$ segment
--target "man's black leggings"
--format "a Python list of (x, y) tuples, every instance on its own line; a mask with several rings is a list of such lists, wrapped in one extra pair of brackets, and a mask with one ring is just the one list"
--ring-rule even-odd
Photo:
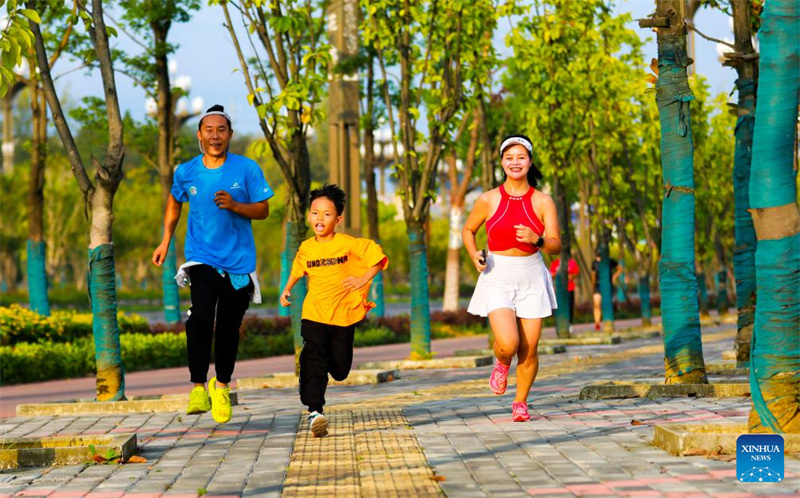
[(302, 404), (306, 405), (310, 412), (316, 411), (322, 413), (325, 402), (325, 394), (328, 382), (328, 373), (336, 380), (345, 380), (349, 374), (352, 365), (354, 333), (355, 325), (343, 326), (325, 324), (303, 319), (301, 329), (304, 344), (300, 357), (300, 368), (299, 389)]
[(207, 265), (196, 265), (188, 268), (190, 278), (191, 302), (190, 314), (186, 324), (187, 350), (188, 362), (192, 383), (205, 383), (207, 379), (213, 337), (216, 375), (218, 382), (225, 384), (229, 383), (235, 366), (239, 340), (239, 329), (251, 298), (254, 288), (252, 281), (242, 289), (236, 290), (232, 287), (229, 276), (222, 277), (215, 269)]

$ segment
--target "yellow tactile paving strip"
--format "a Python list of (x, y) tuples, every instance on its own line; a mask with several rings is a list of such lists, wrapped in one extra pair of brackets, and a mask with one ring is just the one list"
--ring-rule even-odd
[(298, 496), (377, 497), (402, 496), (440, 496), (441, 492), (419, 444), (402, 414), (402, 408), (342, 410), (334, 408), (325, 412), (329, 420), (329, 436), (322, 438), (314, 438), (310, 435), (305, 423), (301, 422), (283, 489), (283, 496), (290, 497)]
[[(402, 413), (403, 408), (411, 405), (456, 397), (483, 397), (487, 395), (486, 379), (478, 379), (447, 384), (415, 391), (387, 395), (370, 400), (368, 409), (364, 409), (365, 402), (337, 405), (325, 411), (329, 421), (329, 437), (313, 438), (309, 433), (305, 418), (301, 419), (283, 490), (283, 497), (304, 496), (370, 497), (399, 496), (438, 496), (442, 494), (420, 446)], [(602, 353), (577, 359), (570, 358), (540, 370), (537, 379), (542, 380), (652, 354), (663, 352), (662, 343), (622, 351)], [(736, 329), (703, 334), (704, 343), (733, 339)]]

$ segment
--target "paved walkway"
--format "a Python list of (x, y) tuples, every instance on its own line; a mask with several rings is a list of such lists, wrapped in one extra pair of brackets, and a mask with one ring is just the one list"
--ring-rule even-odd
[[(710, 398), (638, 399), (591, 401), (578, 399), (579, 387), (598, 379), (618, 380), (658, 376), (663, 372), (663, 346), (658, 338), (625, 342), (614, 346), (571, 347), (565, 355), (542, 356), (540, 374), (530, 396), (531, 422), (513, 423), (509, 418), (514, 381), (512, 376), (508, 395), (492, 396), (486, 381), (490, 368), (404, 372), (403, 379), (382, 386), (330, 387), (326, 412), (331, 419), (330, 436), (318, 440), (308, 436), (297, 394), (292, 390), (245, 391), (230, 423), (217, 426), (209, 415), (159, 414), (154, 415), (14, 418), (0, 420), (0, 431), (6, 436), (137, 432), (141, 453), (148, 463), (117, 465), (88, 465), (0, 472), (0, 495), (110, 498), (114, 497), (251, 496), (486, 496), (718, 496), (797, 495), (800, 491), (800, 461), (797, 455), (786, 457), (786, 479), (781, 483), (739, 483), (735, 476), (735, 461), (704, 456), (674, 457), (652, 445), (653, 425), (668, 422), (727, 422), (745, 421), (751, 404), (748, 398), (714, 399)], [(704, 328), (704, 351), (707, 361), (715, 361), (733, 344), (734, 326)]]
[[(80, 378), (0, 387), (0, 417), (12, 417), (16, 412), (16, 405), (23, 403), (41, 403), (60, 400), (77, 399), (93, 399), (96, 393), (94, 377)], [(126, 395), (131, 396), (157, 394), (169, 394), (186, 392), (190, 386), (187, 367), (181, 367), (130, 373), (126, 374)], [(237, 361), (234, 377), (254, 377), (281, 372), (290, 372), (294, 370), (294, 359), (293, 354), (259, 359)], [(354, 364), (372, 361), (399, 360), (407, 358), (410, 353), (410, 347), (407, 343), (358, 348), (354, 354)], [(452, 356), (456, 350), (465, 349), (485, 348), (488, 344), (485, 335), (459, 338), (432, 340), (432, 351), (436, 357)], [(639, 326), (640, 320), (636, 319), (618, 320), (616, 324), (618, 330)], [(592, 324), (579, 324), (574, 326), (573, 336), (593, 331)], [(554, 327), (550, 327), (543, 331), (542, 338), (556, 338)], [(653, 323), (660, 323), (660, 317), (655, 317)]]

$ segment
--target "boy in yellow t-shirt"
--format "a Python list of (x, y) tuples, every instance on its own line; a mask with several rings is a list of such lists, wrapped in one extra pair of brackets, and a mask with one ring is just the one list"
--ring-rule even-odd
[(284, 307), (289, 306), (290, 291), (298, 280), (308, 274), (308, 292), (303, 303), (301, 333), (305, 343), (300, 356), (299, 389), (302, 403), (308, 407), (310, 430), (315, 438), (327, 435), (328, 422), (323, 414), (324, 398), (329, 374), (336, 380), (346, 380), (352, 365), (354, 332), (355, 324), (363, 319), (374, 304), (367, 299), (370, 283), (377, 273), (388, 266), (388, 259), (378, 244), (371, 240), (335, 232), (335, 226), (341, 223), (346, 200), (344, 191), (337, 185), (326, 185), (312, 191), (308, 222), (316, 235), (301, 244), (293, 263), (290, 277), (279, 299)]

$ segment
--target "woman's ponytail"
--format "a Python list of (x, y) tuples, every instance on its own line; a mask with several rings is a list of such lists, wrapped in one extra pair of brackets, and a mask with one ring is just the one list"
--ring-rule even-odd
[(536, 165), (531, 161), (530, 167), (527, 176), (527, 180), (530, 186), (534, 188), (538, 187), (538, 182), (543, 179), (543, 175)]

